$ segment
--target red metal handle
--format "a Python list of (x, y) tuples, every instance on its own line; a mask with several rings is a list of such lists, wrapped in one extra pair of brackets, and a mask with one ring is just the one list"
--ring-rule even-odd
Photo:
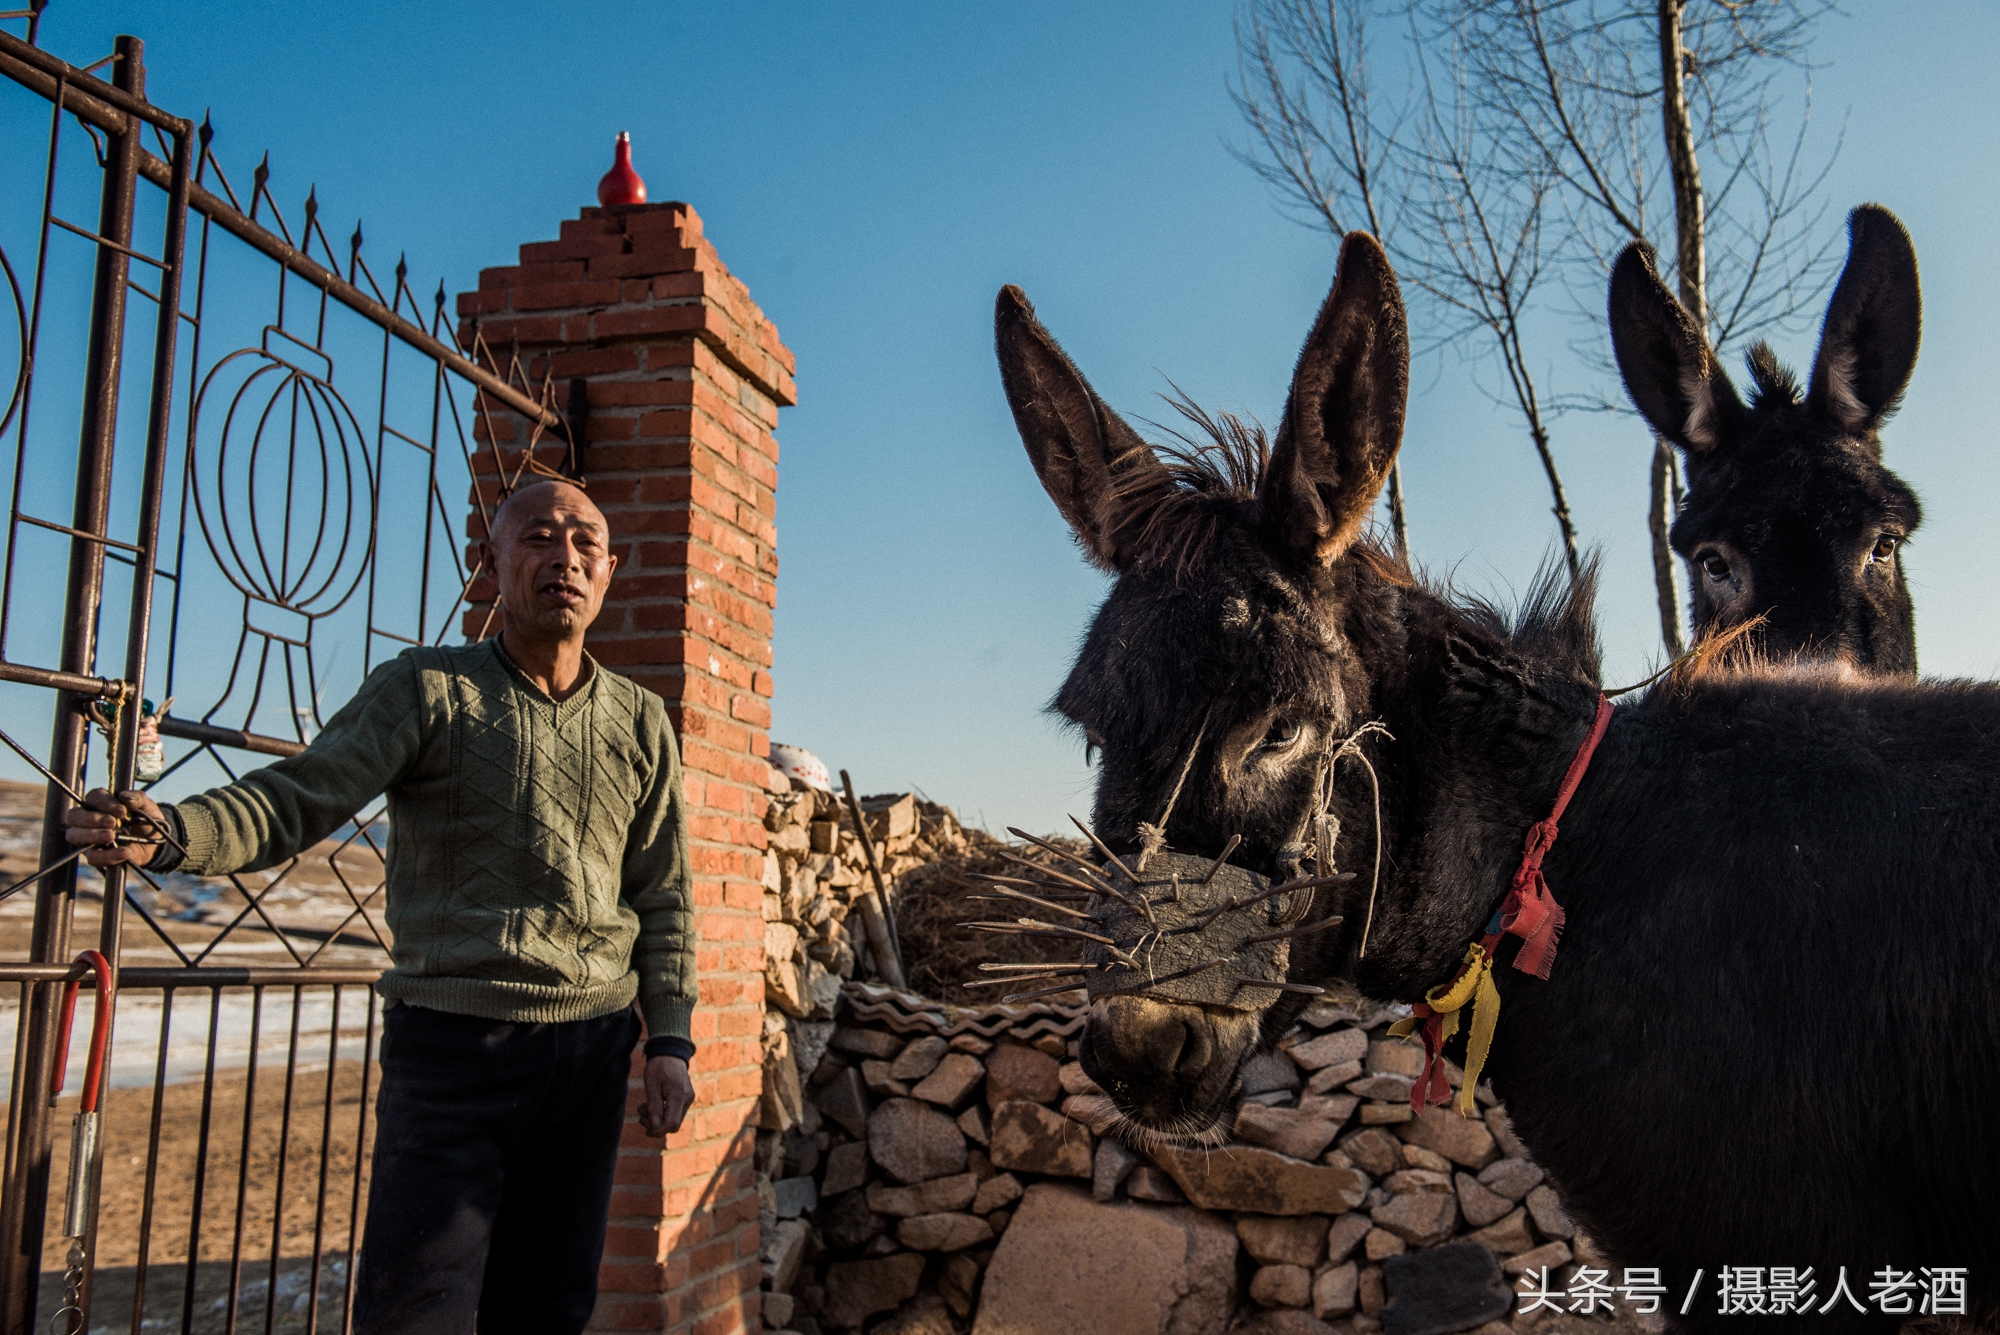
[[(93, 1112), (98, 1110), (106, 1058), (114, 981), (110, 963), (100, 951), (88, 950), (79, 954), (77, 962), (88, 966), (92, 973), (96, 1001), (80, 1111)], [(67, 1062), (80, 978), (66, 982), (57, 1034), (54, 1068), (50, 1091), (51, 1104), (57, 1099), (66, 1081)]]

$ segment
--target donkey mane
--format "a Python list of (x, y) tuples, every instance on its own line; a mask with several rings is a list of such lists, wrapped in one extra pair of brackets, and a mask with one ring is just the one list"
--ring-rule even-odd
[(1269, 436), (1261, 423), (1228, 412), (1210, 414), (1178, 390), (1165, 401), (1191, 425), (1187, 432), (1162, 423), (1150, 423), (1172, 437), (1172, 444), (1146, 446), (1165, 468), (1172, 490), (1161, 492), (1153, 479), (1130, 471), (1115, 492), (1116, 503), (1130, 506), (1141, 493), (1150, 507), (1134, 544), (1134, 565), (1151, 572), (1171, 571), (1176, 583), (1184, 582), (1189, 571), (1212, 553), (1222, 534), (1246, 506), (1254, 505), (1270, 459)]
[[(1162, 464), (1173, 488), (1163, 491), (1147, 477), (1120, 484), (1118, 503), (1132, 505), (1140, 494), (1149, 507), (1134, 546), (1134, 566), (1150, 573), (1168, 573), (1180, 585), (1216, 551), (1223, 533), (1257, 503), (1272, 451), (1264, 425), (1229, 412), (1211, 413), (1178, 391), (1166, 401), (1188, 424), (1187, 430), (1149, 422), (1168, 435), (1173, 443), (1145, 445)], [(1456, 590), (1449, 580), (1421, 574), (1371, 536), (1362, 537), (1351, 553), (1388, 584), (1427, 593), (1465, 620), (1470, 627), (1505, 643), (1512, 652), (1548, 672), (1594, 685), (1601, 681), (1601, 651), (1594, 618), (1601, 562), (1593, 552), (1574, 581), (1554, 554), (1544, 558), (1519, 605), (1511, 609), (1489, 598)]]
[(1519, 605), (1511, 611), (1484, 596), (1465, 594), (1425, 581), (1423, 586), (1474, 625), (1506, 640), (1514, 653), (1542, 670), (1594, 686), (1602, 681), (1601, 651), (1595, 619), (1595, 600), (1599, 587), (1601, 554), (1591, 552), (1574, 581), (1568, 576), (1566, 564), (1552, 554), (1544, 558)]
[(1746, 362), (1752, 381), (1751, 409), (1776, 408), (1795, 406), (1801, 401), (1801, 389), (1796, 374), (1779, 360), (1775, 352), (1766, 341), (1759, 340), (1747, 351)]

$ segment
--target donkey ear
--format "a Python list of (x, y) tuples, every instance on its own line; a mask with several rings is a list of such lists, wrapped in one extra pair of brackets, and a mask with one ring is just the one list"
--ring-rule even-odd
[(1286, 410), (1259, 495), (1265, 526), (1275, 540), (1301, 557), (1329, 564), (1352, 544), (1363, 528), (1401, 445), (1408, 390), (1409, 348), (1406, 319), (1397, 281), (1381, 245), (1367, 233), (1353, 232), (1343, 242), (1335, 282), (1308, 337), (1295, 370)]
[(996, 303), (996, 346), (1004, 389), (1033, 468), (1093, 563), (1109, 571), (1121, 570), (1131, 562), (1133, 543), (1156, 502), (1174, 489), (1171, 476), (1148, 445), (1101, 400), (1035, 316), (1032, 307), (1018, 286), (1003, 286)]
[(1871, 433), (1895, 409), (1915, 367), (1920, 335), (1921, 307), (1917, 262), (1912, 242), (1895, 215), (1878, 205), (1864, 204), (1849, 215), (1850, 249), (1848, 260), (1831, 299), (1807, 397), (1807, 408), (1850, 435)]
[(1726, 444), (1741, 427), (1748, 412), (1695, 321), (1657, 276), (1654, 249), (1642, 240), (1628, 243), (1613, 266), (1609, 292), (1609, 316), (1614, 354), (1632, 402), (1656, 433), (1690, 453), (1705, 454)]

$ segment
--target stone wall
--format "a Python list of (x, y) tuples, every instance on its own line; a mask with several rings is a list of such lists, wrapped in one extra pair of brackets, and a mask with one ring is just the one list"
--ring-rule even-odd
[[(766, 1102), (756, 1161), (763, 1215), (766, 1328), (815, 1335), (864, 1330), (871, 1335), (1214, 1335), (1231, 1330), (1279, 1335), (1427, 1335), (1492, 1326), (1484, 1335), (1524, 1332), (1549, 1320), (1546, 1313), (1514, 1315), (1516, 1278), (1533, 1268), (1565, 1288), (1577, 1265), (1599, 1263), (1483, 1088), (1476, 1120), (1439, 1107), (1414, 1115), (1407, 1099), (1422, 1047), (1386, 1035), (1396, 1012), (1360, 1001), (1315, 1000), (1292, 1031), (1245, 1072), (1230, 1145), (1213, 1152), (1129, 1148), (1115, 1136), (1115, 1113), (1075, 1060), (1081, 1010), (1049, 1000), (969, 1011), (864, 981), (844, 929), (819, 932), (820, 973), (806, 956), (796, 999), (767, 1016)], [(766, 900), (772, 920), (843, 917), (846, 890), (862, 881), (825, 794), (777, 798), (771, 824), (786, 888)], [(944, 839), (939, 816), (898, 848), (902, 870)], [(770, 996), (785, 996), (793, 985), (773, 978)], [(789, 935), (768, 953), (777, 968)]]

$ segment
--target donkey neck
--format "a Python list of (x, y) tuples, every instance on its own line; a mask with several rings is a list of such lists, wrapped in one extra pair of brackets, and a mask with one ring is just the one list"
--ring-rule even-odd
[(1545, 634), (1525, 643), (1480, 614), (1418, 589), (1405, 598), (1405, 651), (1400, 672), (1377, 682), (1376, 710), (1396, 740), (1381, 747), (1378, 766), (1385, 793), (1383, 873), (1365, 954), (1354, 959), (1355, 980), (1372, 995), (1412, 1001), (1450, 974), (1507, 891), (1529, 827), (1548, 815), (1560, 781), (1595, 718), (1598, 686), (1582, 672), (1596, 664)]

